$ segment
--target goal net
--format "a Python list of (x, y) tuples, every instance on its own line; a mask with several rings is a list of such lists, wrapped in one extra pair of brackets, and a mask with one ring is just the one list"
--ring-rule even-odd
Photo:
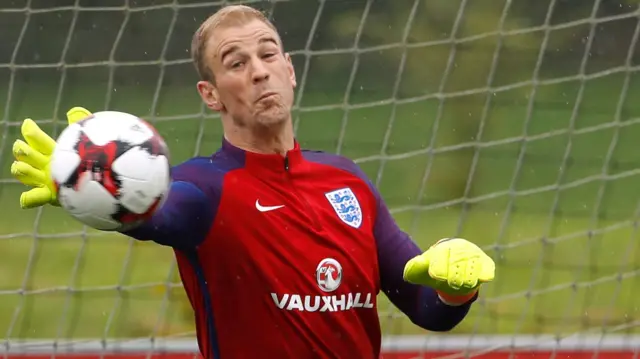
[[(637, 233), (640, 209), (640, 89), (638, 40), (640, 28), (637, 0), (498, 0), (294, 1), (252, 2), (274, 18), (296, 67), (298, 86), (293, 117), (296, 133), (304, 147), (335, 152), (356, 160), (376, 183), (400, 225), (424, 248), (440, 238), (458, 236), (477, 242), (497, 261), (497, 281), (486, 286), (467, 318), (449, 334), (426, 333), (409, 322), (381, 296), (380, 305), (384, 358), (567, 358), (640, 359), (640, 238)], [(47, 133), (58, 134), (64, 125), (64, 112), (74, 105), (94, 110), (114, 109), (134, 113), (152, 122), (169, 143), (173, 163), (216, 151), (222, 135), (218, 118), (203, 107), (193, 85), (197, 81), (189, 57), (190, 38), (199, 23), (226, 2), (193, 0), (8, 0), (0, 2), (0, 108), (1, 119), (0, 162), (0, 333), (4, 358), (30, 354), (44, 358), (81, 353), (91, 356), (131, 358), (162, 354), (171, 358), (192, 358), (196, 352), (192, 313), (182, 289), (170, 249), (84, 228), (58, 209), (18, 210), (21, 186), (9, 176), (12, 142), (20, 136), (19, 126), (25, 117), (36, 119)]]

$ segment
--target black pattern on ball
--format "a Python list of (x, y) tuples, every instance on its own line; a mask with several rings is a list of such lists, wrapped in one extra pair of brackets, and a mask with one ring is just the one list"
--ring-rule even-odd
[(115, 160), (133, 147), (131, 144), (119, 140), (111, 141), (103, 145), (98, 145), (92, 142), (90, 138), (83, 132), (82, 132), (74, 146), (75, 151), (77, 152), (81, 160), (71, 176), (61, 185), (77, 189), (80, 179), (84, 176), (91, 176), (91, 179), (99, 183), (115, 198), (119, 198), (119, 190), (121, 183), (119, 176), (112, 170), (112, 165)]
[[(77, 190), (83, 176), (91, 176), (90, 180), (96, 181), (112, 195), (115, 199), (119, 200), (121, 196), (120, 190), (122, 183), (121, 177), (112, 167), (115, 160), (131, 149), (138, 147), (148, 153), (150, 157), (163, 156), (168, 157), (168, 148), (157, 132), (153, 131), (153, 135), (149, 139), (138, 145), (132, 144), (126, 141), (118, 139), (102, 145), (97, 145), (82, 131), (73, 148), (78, 154), (81, 160), (79, 164), (66, 181), (59, 185)], [(110, 216), (113, 220), (125, 224), (133, 224), (146, 219), (155, 212), (155, 211), (162, 198), (156, 198), (148, 210), (140, 214), (132, 212), (119, 202), (117, 204), (117, 210)], [(145, 131), (140, 125), (135, 124), (128, 129), (134, 131)], [(82, 128), (91, 117), (78, 122)]]

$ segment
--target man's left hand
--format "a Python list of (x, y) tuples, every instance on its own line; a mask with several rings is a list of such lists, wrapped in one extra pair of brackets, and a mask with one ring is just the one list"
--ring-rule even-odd
[(445, 303), (455, 305), (463, 304), (474, 297), (480, 285), (493, 280), (495, 276), (495, 262), (476, 245), (464, 239), (458, 238), (446, 238), (439, 241), (424, 253), (413, 258), (406, 263), (404, 270), (404, 277), (405, 281), (434, 288)]

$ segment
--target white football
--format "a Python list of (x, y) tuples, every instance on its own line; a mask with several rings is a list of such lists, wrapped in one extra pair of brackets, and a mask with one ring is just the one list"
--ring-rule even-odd
[(127, 113), (112, 111), (95, 112), (89, 117), (67, 127), (59, 137), (51, 161), (51, 176), (58, 190), (59, 203), (68, 213), (80, 222), (98, 230), (113, 231), (125, 230), (136, 226), (151, 216), (160, 205), (168, 192), (170, 184), (170, 169), (168, 149), (164, 141), (154, 128), (142, 119)]

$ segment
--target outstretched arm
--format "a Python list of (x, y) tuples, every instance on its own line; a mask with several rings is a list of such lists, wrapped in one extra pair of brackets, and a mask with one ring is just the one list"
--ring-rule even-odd
[(374, 232), (378, 248), (379, 269), (382, 289), (392, 303), (408, 316), (413, 323), (427, 330), (434, 331), (447, 331), (452, 329), (464, 319), (468, 312), (473, 301), (477, 298), (477, 294), (473, 295), (461, 305), (451, 305), (445, 303), (433, 288), (409, 283), (404, 280), (403, 273), (406, 263), (423, 252), (397, 225), (377, 190), (375, 193), (378, 204)]
[(193, 248), (202, 242), (206, 236), (213, 222), (214, 212), (212, 204), (204, 192), (191, 182), (181, 181), (174, 181), (171, 185), (167, 199), (159, 210), (146, 222), (140, 226), (121, 233), (139, 240), (150, 240), (157, 243), (177, 248)]
[[(134, 229), (121, 232), (124, 234), (140, 240), (151, 240), (161, 244), (172, 246), (178, 248), (188, 248), (196, 245), (203, 241), (211, 225), (214, 215), (215, 207), (214, 203), (216, 199), (208, 197), (192, 180), (199, 178), (196, 167), (190, 166), (179, 166), (173, 168), (172, 175), (174, 181), (171, 186), (168, 197), (163, 205), (152, 217), (149, 221)], [(24, 184), (33, 188), (22, 193), (20, 199), (20, 208), (36, 208), (46, 204), (59, 205), (55, 186), (52, 180), (49, 165), (56, 144), (55, 140), (41, 130), (34, 121), (27, 119), (22, 124), (21, 131), (25, 141), (15, 140), (13, 147), (13, 154), (16, 160), (12, 163), (11, 172), (14, 177)], [(67, 112), (68, 123), (72, 124), (90, 116), (92, 112), (80, 107), (74, 107)]]

